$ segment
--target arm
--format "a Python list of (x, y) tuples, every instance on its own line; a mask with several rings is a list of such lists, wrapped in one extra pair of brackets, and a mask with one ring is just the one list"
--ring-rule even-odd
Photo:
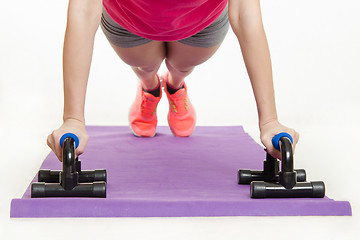
[(47, 139), (48, 146), (52, 149), (61, 162), (62, 156), (62, 151), (58, 141), (64, 133), (71, 132), (79, 136), (80, 144), (76, 151), (76, 156), (83, 153), (88, 140), (88, 136), (86, 132), (85, 126), (84, 109), (87, 84), (92, 56), (95, 34), (100, 22), (102, 10), (102, 0), (70, 0), (68, 8), (67, 24), (64, 41), (63, 54), (63, 75), (64, 97), (64, 104), (63, 123), (61, 127), (50, 134)]
[(85, 96), (91, 61), (95, 34), (99, 25), (101, 16), (102, 0), (70, 0), (68, 10), (67, 25), (65, 35), (63, 53), (63, 72), (64, 94), (64, 112), (63, 117), (64, 121), (71, 119), (77, 120), (81, 122), (85, 122), (84, 115)]
[(272, 147), (271, 138), (278, 133), (282, 131), (287, 132), (293, 137), (295, 146), (299, 137), (297, 132), (282, 125), (278, 121), (275, 102), (275, 97), (273, 83), (271, 62), (268, 44), (263, 26), (259, 0), (229, 0), (229, 19), (233, 30), (238, 39), (244, 60), (252, 86), (256, 102), (257, 108), (262, 142), (270, 153), (275, 157), (279, 158), (280, 154)]

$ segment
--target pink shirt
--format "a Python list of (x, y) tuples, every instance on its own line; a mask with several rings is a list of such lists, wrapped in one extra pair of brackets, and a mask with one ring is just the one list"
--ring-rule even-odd
[(103, 0), (103, 4), (105, 9), (111, 18), (121, 26), (131, 32), (139, 36), (153, 40), (162, 41), (175, 41), (189, 37), (197, 33), (212, 23), (222, 12), (225, 8), (228, 0)]

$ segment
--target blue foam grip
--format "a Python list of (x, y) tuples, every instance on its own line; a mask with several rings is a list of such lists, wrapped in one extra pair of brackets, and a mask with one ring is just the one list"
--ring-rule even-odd
[(283, 133), (280, 133), (276, 135), (272, 138), (272, 143), (275, 148), (280, 151), (280, 147), (279, 142), (282, 137), (286, 137), (290, 139), (291, 143), (293, 143), (293, 139), (292, 139), (291, 135), (285, 132), (281, 132)]
[(61, 148), (63, 147), (63, 143), (65, 139), (69, 137), (73, 139), (74, 139), (75, 143), (75, 147), (76, 149), (79, 145), (79, 139), (75, 134), (71, 133), (67, 133), (63, 135), (60, 140), (60, 144)]

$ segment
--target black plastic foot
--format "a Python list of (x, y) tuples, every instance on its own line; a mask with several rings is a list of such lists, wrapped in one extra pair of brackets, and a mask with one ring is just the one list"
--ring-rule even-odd
[(48, 183), (33, 183), (31, 187), (31, 197), (34, 198), (57, 197), (89, 197), (102, 198), (106, 198), (106, 183), (102, 182), (97, 182), (93, 183), (83, 183), (76, 185), (73, 189), (69, 190), (65, 190), (60, 184)]
[(301, 182), (297, 183), (293, 188), (287, 189), (283, 186), (277, 183), (271, 183), (260, 181), (253, 181), (250, 186), (251, 186), (250, 194), (252, 198), (323, 198), (325, 195), (325, 184), (319, 181), (317, 182)]

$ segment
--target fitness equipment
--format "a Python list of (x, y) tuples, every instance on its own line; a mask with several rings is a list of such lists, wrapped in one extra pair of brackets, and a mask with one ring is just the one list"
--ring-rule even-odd
[[(45, 182), (32, 183), (31, 188), (31, 198), (50, 197), (93, 197), (106, 198), (106, 192), (106, 170), (82, 171), (77, 171), (81, 169), (81, 162), (75, 158), (75, 150), (79, 144), (79, 140), (77, 136), (71, 133), (67, 133), (61, 137), (60, 142), (63, 152), (62, 160), (63, 166), (63, 171), (58, 171), (40, 170), (39, 173), (41, 172), (40, 180), (45, 180)], [(99, 179), (105, 180), (105, 181), (90, 181), (93, 180), (97, 180)], [(58, 177), (55, 182), (56, 175)]]
[[(81, 170), (81, 161), (76, 158), (75, 161), (75, 171), (78, 172), (78, 179), (79, 183), (92, 182), (98, 182), (100, 181), (107, 182), (107, 178), (106, 171), (105, 169), (89, 170), (83, 171), (85, 170)], [(38, 182), (55, 183), (59, 183), (60, 181), (60, 177), (61, 171), (56, 171), (45, 169), (43, 169), (38, 171)]]
[[(268, 153), (266, 153), (266, 158), (263, 164), (263, 171), (253, 170), (244, 169), (240, 169), (238, 172), (238, 184), (243, 184), (247, 185), (254, 181), (277, 182), (279, 182), (280, 162), (279, 160), (273, 157)], [(305, 182), (306, 180), (306, 171), (303, 169), (295, 169), (297, 170), (293, 170), (296, 172), (297, 182)]]
[[(281, 171), (278, 173), (276, 178), (269, 177), (263, 181), (252, 181), (251, 183), (250, 194), (252, 198), (323, 198), (325, 195), (325, 185), (323, 181), (307, 182), (301, 182), (297, 181), (297, 173), (294, 169), (292, 146), (292, 139), (290, 135), (286, 133), (280, 133), (271, 140), (276, 149), (280, 150), (282, 158)], [(266, 171), (265, 165), (272, 165), (264, 162), (264, 172)], [(305, 172), (305, 170), (299, 170), (301, 176)], [(273, 182), (268, 182), (267, 180), (271, 180)], [(257, 178), (258, 175), (254, 174)]]

